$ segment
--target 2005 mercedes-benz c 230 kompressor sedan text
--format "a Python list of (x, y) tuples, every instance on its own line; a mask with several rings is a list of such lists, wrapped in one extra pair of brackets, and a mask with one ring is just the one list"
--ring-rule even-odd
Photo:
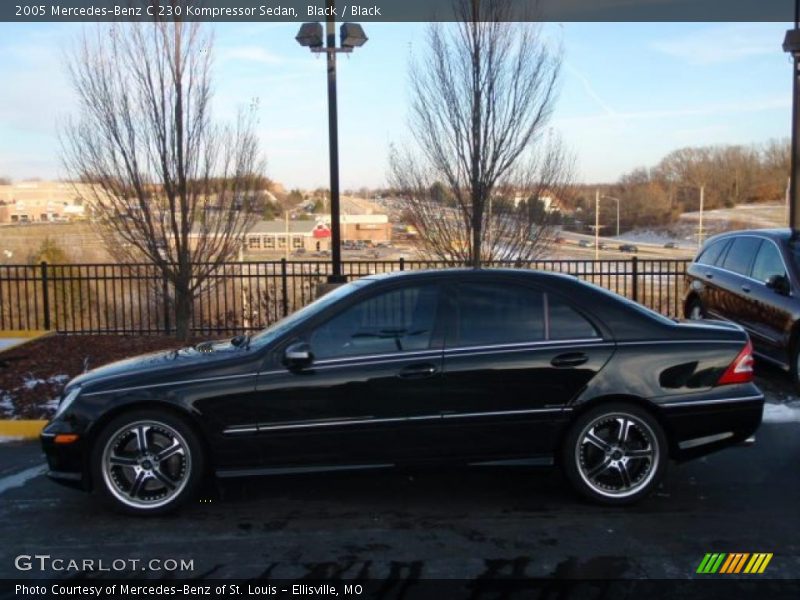
[(259, 334), (116, 362), (77, 377), (68, 384), (55, 417), (41, 433), (53, 480), (91, 490), (128, 513), (157, 514), (174, 508), (192, 496), (204, 476), (229, 477), (306, 471), (438, 463), (497, 464), (510, 463), (559, 464), (575, 488), (587, 497), (608, 504), (632, 503), (656, 488), (669, 459), (684, 460), (744, 441), (760, 426), (764, 398), (752, 381), (752, 349), (746, 333), (736, 325), (709, 321), (678, 323), (600, 288), (568, 276), (521, 270), (442, 270), (367, 277), (342, 286)]

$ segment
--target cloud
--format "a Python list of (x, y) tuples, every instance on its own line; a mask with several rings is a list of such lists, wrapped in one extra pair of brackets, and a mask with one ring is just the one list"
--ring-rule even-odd
[(782, 32), (784, 25), (775, 23), (733, 23), (731, 24), (714, 25), (670, 39), (653, 42), (650, 46), (655, 50), (694, 65), (704, 66), (737, 61), (750, 57), (774, 54), (781, 52)]

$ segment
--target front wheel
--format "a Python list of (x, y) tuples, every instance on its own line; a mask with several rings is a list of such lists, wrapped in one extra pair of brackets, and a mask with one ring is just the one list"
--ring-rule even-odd
[(654, 417), (641, 408), (631, 405), (615, 403), (597, 407), (578, 418), (569, 431), (562, 450), (562, 464), (567, 477), (575, 489), (583, 495), (602, 504), (613, 505), (631, 504), (650, 494), (657, 486), (666, 468), (668, 458), (667, 443), (663, 430)]
[(115, 508), (129, 514), (146, 515), (164, 514), (176, 508), (194, 495), (204, 472), (204, 460), (201, 443), (191, 427), (180, 418), (161, 411), (143, 410), (121, 415), (110, 422), (99, 435), (92, 454), (92, 471), (97, 493)]

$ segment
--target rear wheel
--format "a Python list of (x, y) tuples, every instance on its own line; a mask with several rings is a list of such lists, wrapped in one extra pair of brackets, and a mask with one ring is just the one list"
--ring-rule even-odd
[(575, 489), (583, 495), (602, 504), (615, 505), (631, 504), (650, 494), (657, 486), (666, 468), (668, 458), (666, 437), (658, 422), (646, 411), (633, 405), (613, 403), (597, 407), (578, 418), (569, 431), (562, 450), (562, 464), (567, 477)]
[(99, 435), (92, 454), (93, 479), (98, 494), (115, 508), (130, 514), (147, 515), (162, 514), (173, 510), (193, 496), (201, 480), (204, 467), (202, 447), (194, 431), (180, 418), (161, 411), (144, 410), (122, 415), (110, 422)]

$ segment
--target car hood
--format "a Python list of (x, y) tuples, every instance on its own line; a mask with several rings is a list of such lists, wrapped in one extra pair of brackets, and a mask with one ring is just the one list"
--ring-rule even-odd
[(176, 369), (198, 367), (205, 370), (213, 364), (248, 351), (248, 347), (238, 347), (227, 341), (222, 342), (204, 342), (195, 346), (174, 350), (154, 352), (135, 356), (107, 364), (84, 373), (72, 379), (65, 387), (65, 393), (75, 386), (87, 387), (104, 382), (115, 381), (150, 374), (156, 375), (161, 370), (172, 372)]

